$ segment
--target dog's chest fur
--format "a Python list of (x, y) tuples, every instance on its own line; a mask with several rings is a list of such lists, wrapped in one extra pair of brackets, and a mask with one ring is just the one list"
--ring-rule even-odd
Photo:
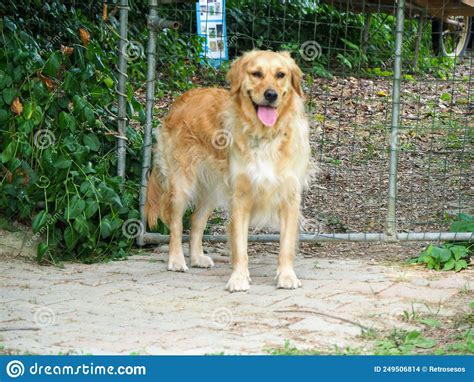
[(258, 137), (250, 137), (249, 142), (249, 150), (246, 159), (241, 158), (242, 163), (237, 163), (237, 165), (239, 172), (245, 173), (253, 186), (253, 188), (258, 189), (262, 187), (271, 187), (277, 185), (278, 181), (277, 166), (276, 160), (280, 159), (279, 147), (281, 144), (281, 139), (277, 139), (269, 140)]
[(235, 185), (234, 180), (243, 175), (249, 183), (251, 190), (254, 208), (251, 225), (256, 226), (266, 226), (275, 227), (278, 222), (278, 216), (279, 206), (301, 192), (305, 184), (309, 161), (308, 123), (304, 118), (293, 122), (289, 129), (284, 129), (279, 133), (271, 137), (264, 137), (257, 135), (243, 135), (241, 139), (237, 139), (230, 151), (229, 160), (230, 183)]

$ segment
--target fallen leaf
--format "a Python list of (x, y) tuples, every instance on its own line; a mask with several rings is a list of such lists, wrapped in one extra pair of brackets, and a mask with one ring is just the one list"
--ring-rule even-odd
[(16, 97), (13, 101), (11, 105), (11, 108), (12, 112), (18, 115), (21, 115), (23, 112), (23, 106), (20, 100), (19, 101), (19, 97)]
[(108, 21), (108, 7), (107, 2), (105, 2), (103, 3), (103, 7), (102, 20), (104, 21)]
[(24, 186), (28, 184), (30, 180), (29, 176), (27, 172), (23, 170), (20, 170), (20, 174), (23, 176), (22, 185), (24, 185)]
[(377, 93), (377, 96), (380, 97), (386, 97), (387, 95), (387, 93), (385, 91), (381, 90), (380, 89)]
[(13, 177), (12, 171), (11, 173), (9, 170), (7, 170), (6, 175), (6, 179), (7, 183), (12, 183)]
[(40, 72), (37, 73), (37, 74), (40, 79), (46, 86), (50, 92), (54, 89), (54, 85), (52, 80), (49, 78), (45, 76)]
[(74, 48), (61, 45), (60, 49), (61, 53), (67, 56), (71, 56), (73, 54), (74, 50)]
[(90, 41), (90, 34), (86, 29), (81, 27), (79, 30), (79, 36), (83, 44), (86, 48)]

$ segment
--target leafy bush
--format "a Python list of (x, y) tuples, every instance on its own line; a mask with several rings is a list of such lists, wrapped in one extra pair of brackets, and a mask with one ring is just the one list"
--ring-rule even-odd
[[(470, 259), (474, 251), (474, 243), (470, 242), (461, 242), (457, 243), (449, 242), (439, 246), (435, 246), (431, 244), (424, 250), (420, 254), (417, 258), (413, 259), (411, 263), (425, 264), (429, 269), (450, 271), (448, 270), (454, 270), (457, 272), (468, 268)], [(460, 214), (456, 220), (451, 225), (450, 232), (474, 232), (474, 217), (466, 214)]]
[[(137, 49), (137, 56), (129, 59), (129, 80), (127, 86), (127, 116), (130, 122), (127, 131), (127, 179), (123, 180), (116, 176), (117, 74), (118, 20), (111, 14), (107, 23), (101, 19), (101, 8), (98, 2), (80, 3), (75, 6), (69, 6), (58, 0), (44, 2), (29, 1), (21, 2), (8, 1), (0, 3), (0, 13), (6, 15), (0, 21), (0, 142), (0, 209), (7, 218), (31, 223), (35, 236), (26, 245), (36, 245), (38, 261), (54, 262), (70, 258), (89, 262), (109, 258), (120, 258), (126, 256), (133, 242), (133, 237), (122, 232), (124, 222), (138, 218), (138, 194), (141, 171), (141, 152), (142, 140), (140, 124), (144, 122), (144, 109), (133, 88), (144, 88), (146, 70), (145, 49), (147, 33), (144, 12), (131, 12), (129, 38)], [(197, 36), (188, 39), (174, 31), (161, 31), (158, 41), (158, 63), (160, 70), (157, 87), (159, 97), (169, 90), (183, 91), (193, 86), (196, 73), (205, 73), (208, 68), (202, 56), (201, 42)], [(144, 6), (139, 2), (131, 2), (132, 7)]]
[[(227, 4), (228, 12), (227, 20), (231, 54), (238, 55), (240, 52), (256, 48), (278, 50), (285, 49), (293, 52), (293, 56), (299, 60), (299, 64), (307, 71), (319, 76), (342, 71), (349, 71), (350, 73), (365, 72), (368, 68), (377, 69), (382, 72), (392, 68), (395, 48), (395, 16), (382, 13), (374, 13), (369, 16), (338, 8), (329, 4), (304, 0), (277, 2), (265, 0), (252, 1), (248, 0), (229, 0)], [(431, 42), (431, 28), (425, 26), (420, 46), (419, 67), (422, 71), (435, 74), (443, 78), (447, 76), (453, 64), (453, 59), (433, 57)], [(418, 20), (408, 18), (405, 22), (405, 32), (402, 56), (405, 64), (411, 64), (414, 58), (415, 41), (419, 27)], [(320, 50), (314, 60), (304, 61), (299, 53), (303, 43), (311, 40), (319, 44)], [(369, 32), (364, 36), (364, 29), (367, 24)]]
[[(95, 39), (99, 31), (78, 13), (54, 35), (33, 35), (20, 28), (18, 23), (9, 17), (4, 17), (1, 38), (4, 48), (0, 52), (0, 119), (1, 123), (0, 208), (7, 216), (28, 222), (32, 216), (33, 233), (42, 233), (30, 245), (37, 245), (38, 261), (55, 261), (62, 259), (98, 260), (107, 256), (124, 257), (133, 242), (122, 234), (122, 222), (139, 216), (137, 209), (138, 183), (133, 180), (126, 180), (121, 192), (121, 179), (115, 176), (116, 169), (115, 106), (116, 99), (114, 66), (115, 54), (103, 50), (103, 44)], [(128, 146), (128, 177), (139, 180), (141, 135), (130, 127), (127, 132)], [(142, 108), (129, 85), (127, 92), (129, 118), (137, 122), (143, 118)]]
[(430, 244), (420, 255), (416, 260), (417, 263), (426, 264), (429, 269), (440, 270), (454, 270), (457, 272), (463, 269), (467, 269), (468, 265), (467, 261), (469, 257), (469, 252), (467, 248), (461, 245), (445, 244), (441, 246), (434, 246)]

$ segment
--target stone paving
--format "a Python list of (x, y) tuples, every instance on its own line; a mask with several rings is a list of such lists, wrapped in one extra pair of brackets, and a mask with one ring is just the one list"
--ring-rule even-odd
[(221, 249), (207, 248), (215, 263), (214, 269), (192, 269), (187, 273), (166, 272), (166, 246), (161, 252), (132, 256), (126, 261), (88, 265), (67, 263), (63, 268), (37, 265), (31, 258), (31, 249), (21, 250), (3, 242), (0, 231), (0, 333), (5, 351), (53, 354), (69, 352), (79, 354), (208, 354), (224, 352), (228, 354), (262, 354), (266, 348), (282, 346), (287, 339), (300, 349), (314, 348), (325, 349), (359, 345), (362, 328), (388, 329), (403, 325), (401, 318), (404, 310), (422, 312), (439, 311), (439, 314), (450, 315), (455, 313), (454, 297), (462, 291), (470, 290), (474, 277), (473, 270), (457, 273), (438, 273), (398, 263), (387, 263), (363, 255), (351, 258), (318, 258), (318, 249), (314, 249), (314, 257), (297, 256), (296, 271), (303, 284), (299, 290), (277, 290), (275, 284), (276, 255), (265, 252), (250, 257), (251, 288), (249, 292), (230, 294), (223, 289), (231, 271), (228, 255)]

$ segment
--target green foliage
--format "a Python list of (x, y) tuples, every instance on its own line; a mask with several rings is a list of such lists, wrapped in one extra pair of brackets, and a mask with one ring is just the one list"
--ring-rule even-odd
[[(425, 264), (429, 269), (450, 271), (448, 270), (453, 270), (457, 272), (468, 268), (470, 259), (473, 253), (474, 248), (474, 244), (470, 242), (461, 242), (457, 243), (449, 242), (439, 246), (430, 245), (422, 251), (418, 257), (409, 261), (412, 263)], [(474, 232), (474, 217), (466, 214), (459, 214), (458, 217), (451, 225), (450, 232)]]
[(344, 43), (345, 46), (344, 53), (339, 53), (335, 56), (340, 62), (341, 64), (345, 66), (349, 69), (364, 67), (368, 62), (368, 56), (364, 51), (363, 46), (359, 45), (348, 40), (344, 38), (339, 39)]
[(466, 214), (459, 214), (456, 220), (452, 222), (450, 229), (451, 232), (474, 232), (474, 216)]
[[(202, 37), (194, 35), (186, 36), (179, 32), (174, 30), (166, 30), (161, 32), (158, 37), (157, 56), (157, 61), (160, 68), (160, 77), (157, 84), (157, 97), (162, 97), (166, 91), (173, 90), (184, 91), (196, 86), (199, 78), (215, 77), (216, 73), (214, 69), (208, 65), (207, 60), (202, 56), (203, 50)], [(144, 69), (143, 73), (147, 73)]]
[(384, 70), (379, 67), (375, 67), (377, 68), (368, 68), (367, 71), (368, 74), (371, 75), (379, 77), (389, 77), (393, 76), (393, 72), (389, 70)]
[[(237, 55), (241, 52), (256, 49), (289, 50), (305, 70), (314, 74), (328, 77), (331, 71), (343, 67), (359, 68), (362, 63), (367, 61), (368, 54), (362, 53), (360, 31), (364, 21), (364, 16), (350, 12), (342, 12), (328, 4), (318, 3), (303, 0), (288, 2), (281, 2), (238, 0), (229, 0), (227, 6), (229, 15), (227, 20), (231, 54)], [(314, 60), (305, 61), (300, 53), (302, 46), (304, 42), (314, 42), (319, 45), (318, 52)]]
[[(423, 354), (433, 354), (437, 355), (456, 354), (473, 354), (474, 350), (473, 333), (472, 329), (465, 330), (464, 332), (454, 335), (447, 344), (441, 344), (437, 339), (429, 337), (423, 334), (422, 331), (416, 330), (411, 331), (399, 330), (394, 329), (389, 335), (381, 338), (376, 341), (373, 350), (373, 355), (398, 355)], [(446, 337), (440, 339), (446, 341)]]
[(423, 251), (421, 253), (415, 262), (421, 264), (425, 264), (429, 269), (450, 271), (448, 270), (454, 270), (457, 272), (468, 268), (468, 264), (467, 261), (469, 257), (469, 253), (467, 248), (465, 246), (449, 244), (448, 243), (441, 246), (434, 246), (431, 244)]
[[(304, 0), (277, 2), (265, 0), (252, 1), (248, 0), (231, 0), (227, 1), (228, 15), (227, 19), (230, 51), (231, 55), (237, 55), (244, 51), (255, 49), (289, 50), (305, 71), (318, 76), (329, 77), (335, 72), (364, 73), (368, 70), (371, 75), (391, 76), (395, 47), (395, 16), (379, 13), (375, 13), (368, 16), (361, 13), (355, 13), (323, 3)], [(419, 52), (418, 67), (412, 70), (432, 74), (444, 79), (448, 78), (454, 64), (454, 59), (442, 57), (433, 57), (431, 38), (431, 28), (424, 25)], [(404, 64), (411, 67), (415, 57), (415, 41), (420, 26), (418, 20), (407, 18), (405, 22), (405, 35), (401, 53)], [(305, 61), (300, 53), (304, 42), (316, 42), (320, 48), (319, 54), (312, 60)]]
[(424, 337), (421, 332), (416, 330), (407, 332), (402, 330), (393, 330), (393, 332), (385, 338), (378, 340), (375, 345), (374, 350), (374, 355), (392, 355), (413, 354), (418, 349), (431, 349), (437, 345), (437, 341), (433, 339)]
[[(31, 222), (33, 232), (37, 234), (31, 244), (36, 246), (38, 261), (54, 262), (65, 259), (75, 259), (83, 261), (95, 261), (107, 257), (120, 258), (125, 256), (133, 241), (121, 234), (124, 221), (139, 216), (137, 209), (138, 185), (136, 180), (126, 181), (121, 192), (121, 179), (115, 176), (117, 159), (115, 151), (116, 139), (112, 132), (116, 130), (116, 121), (112, 114), (116, 112), (116, 77), (113, 64), (116, 54), (104, 50), (104, 43), (93, 38), (108, 27), (103, 25), (93, 26), (78, 13), (57, 31), (57, 41), (51, 43), (45, 35), (33, 35), (24, 30), (21, 22), (4, 16), (4, 26), (0, 38), (3, 48), (0, 52), (0, 113), (1, 119), (0, 210), (8, 217)], [(128, 146), (128, 164), (127, 173), (131, 179), (139, 179), (141, 135), (130, 126), (127, 132)], [(142, 108), (129, 86), (127, 101), (128, 117), (137, 124), (143, 117)], [(93, 37), (89, 44), (83, 44), (78, 35), (79, 28), (86, 28)], [(23, 112), (14, 113), (11, 109), (15, 96), (23, 106)], [(69, 56), (58, 51), (60, 44), (73, 48), (75, 52)]]
[(467, 330), (463, 333), (457, 336), (456, 341), (450, 343), (444, 347), (445, 348), (440, 351), (436, 353), (439, 354), (474, 354), (474, 329), (470, 328), (472, 329)]
[(285, 340), (283, 347), (269, 348), (264, 349), (265, 352), (271, 355), (297, 356), (306, 355), (319, 355), (322, 353), (317, 350), (312, 350), (304, 351), (299, 349), (295, 346), (291, 344), (290, 340)]

